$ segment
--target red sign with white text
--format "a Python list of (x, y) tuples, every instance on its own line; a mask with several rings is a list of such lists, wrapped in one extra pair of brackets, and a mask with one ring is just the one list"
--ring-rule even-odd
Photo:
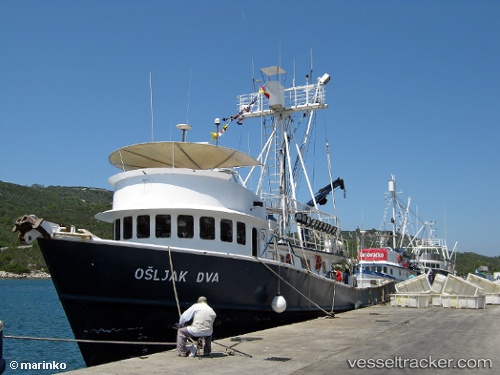
[(360, 260), (365, 261), (387, 261), (387, 250), (385, 249), (362, 249), (360, 255)]

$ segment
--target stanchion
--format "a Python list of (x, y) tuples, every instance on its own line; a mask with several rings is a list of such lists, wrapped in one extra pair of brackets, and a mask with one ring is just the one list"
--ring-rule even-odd
[(2, 374), (4, 372), (6, 365), (5, 361), (3, 357), (3, 329), (4, 325), (3, 321), (0, 320), (0, 374)]

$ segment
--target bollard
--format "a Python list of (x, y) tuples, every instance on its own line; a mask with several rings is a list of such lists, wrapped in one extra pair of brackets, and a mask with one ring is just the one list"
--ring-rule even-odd
[(3, 357), (3, 329), (4, 325), (3, 321), (0, 320), (0, 374), (2, 374), (4, 372), (6, 365), (5, 361)]

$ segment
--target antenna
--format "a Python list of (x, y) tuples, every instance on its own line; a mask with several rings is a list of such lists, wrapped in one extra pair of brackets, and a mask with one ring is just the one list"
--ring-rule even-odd
[(186, 142), (187, 138), (187, 131), (191, 129), (192, 127), (188, 124), (177, 124), (176, 127), (182, 131), (182, 142)]
[(150, 103), (151, 121), (151, 128), (152, 142), (154, 142), (154, 121), (153, 102), (152, 83), (152, 74), (150, 71)]
[(310, 72), (309, 77), (312, 81), (313, 65), (313, 58), (312, 47), (310, 50)]
[[(281, 44), (281, 37), (279, 37), (279, 57), (278, 66), (280, 67), (282, 66), (281, 62), (282, 64), (281, 57), (282, 59)], [(282, 75), (278, 74), (278, 81), (281, 81), (281, 76)]]
[(186, 122), (188, 125), (189, 121), (189, 115), (190, 97), (191, 86), (192, 78), (192, 67), (191, 65), (190, 74), (189, 84), (188, 91), (188, 96), (187, 109)]
[(445, 241), (447, 241), (447, 221), (446, 206), (444, 206), (444, 221), (445, 225), (444, 236)]
[(252, 58), (252, 78), (253, 88), (253, 92), (256, 92), (257, 91), (256, 87), (255, 72), (254, 61)]

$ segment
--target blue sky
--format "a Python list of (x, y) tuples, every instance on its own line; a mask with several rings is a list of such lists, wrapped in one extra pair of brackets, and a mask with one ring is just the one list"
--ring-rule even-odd
[[(309, 71), (312, 53), (314, 79), (328, 72), (332, 78), (326, 89), (329, 107), (324, 117), (335, 176), (345, 178), (348, 199), (337, 196), (338, 213), (344, 230), (378, 228), (382, 223), (388, 179), (394, 173), (403, 199), (411, 195), (413, 207), (422, 219), (437, 221), (437, 236), (446, 238), (450, 247), (457, 241), (459, 252), (471, 251), (490, 256), (500, 256), (497, 231), (500, 224), (498, 194), (500, 183), (498, 142), (500, 138), (500, 1), (355, 1), (297, 1), (223, 0), (201, 1), (104, 0), (58, 1), (0, 0), (0, 180), (23, 185), (87, 186), (109, 188), (107, 178), (118, 171), (107, 162), (108, 155), (118, 147), (151, 140), (149, 73), (153, 74), (155, 140), (181, 140), (175, 124), (188, 121), (193, 127), (187, 138), (192, 141), (209, 141), (214, 118), (235, 114), (237, 95), (252, 92), (252, 70), (281, 63), (291, 83), (294, 67), (299, 85)], [(224, 146), (245, 148), (252, 138), (252, 124), (245, 121), (243, 126), (232, 125), (220, 141)], [(327, 184), (327, 170), (324, 178), (317, 181), (316, 189)]]

